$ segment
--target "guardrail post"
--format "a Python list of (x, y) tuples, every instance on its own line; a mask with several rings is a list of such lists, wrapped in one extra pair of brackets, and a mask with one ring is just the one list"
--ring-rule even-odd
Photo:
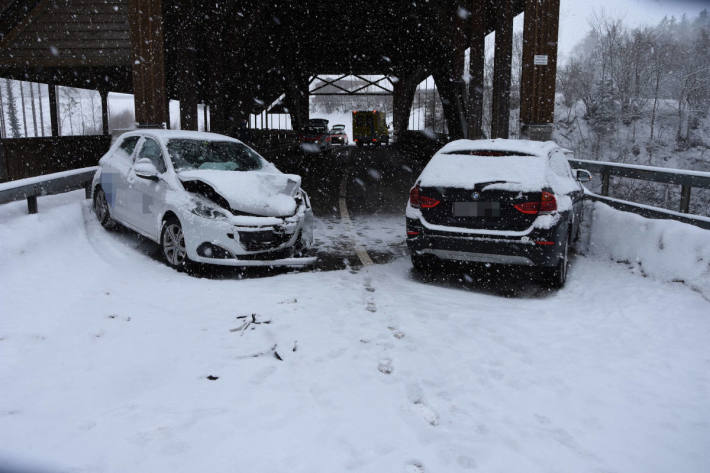
[(91, 183), (92, 182), (87, 182), (84, 186), (85, 193), (85, 197), (86, 199), (90, 199), (92, 194)]
[(681, 213), (689, 213), (689, 209), (691, 192), (691, 186), (686, 184), (681, 187), (680, 210)]
[(28, 212), (30, 214), (35, 214), (38, 212), (37, 197), (38, 196), (28, 196), (27, 198)]
[(602, 180), (601, 195), (605, 196), (609, 196), (609, 191), (610, 173), (607, 169), (603, 170), (601, 174), (602, 176)]

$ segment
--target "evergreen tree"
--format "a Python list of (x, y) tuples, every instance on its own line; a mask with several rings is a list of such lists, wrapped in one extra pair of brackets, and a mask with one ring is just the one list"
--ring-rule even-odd
[(10, 137), (16, 138), (21, 136), (17, 106), (11, 81), (5, 78), (6, 97), (7, 105), (7, 123), (9, 127)]

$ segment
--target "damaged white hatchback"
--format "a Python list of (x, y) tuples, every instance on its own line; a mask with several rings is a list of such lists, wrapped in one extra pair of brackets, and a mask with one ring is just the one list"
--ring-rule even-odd
[(313, 216), (308, 196), (301, 188), (301, 176), (281, 173), (277, 168), (239, 140), (213, 133), (147, 129), (122, 134), (101, 159), (92, 184), (94, 210), (100, 223), (107, 229), (117, 222), (160, 244), (162, 256), (169, 266), (180, 269), (193, 262), (235, 266), (304, 266), (314, 263), (316, 258), (308, 255), (313, 239)]

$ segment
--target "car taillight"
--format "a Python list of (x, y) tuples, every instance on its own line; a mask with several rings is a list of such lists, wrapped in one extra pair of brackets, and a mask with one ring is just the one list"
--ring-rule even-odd
[(420, 189), (418, 184), (411, 189), (410, 194), (410, 205), (414, 208), (432, 208), (437, 206), (441, 202), (434, 198), (426, 196), (421, 195)]
[(520, 212), (526, 214), (550, 213), (557, 210), (557, 205), (555, 195), (546, 191), (542, 191), (540, 201), (534, 201), (515, 204), (514, 208)]
[(555, 196), (551, 192), (543, 191), (541, 196), (540, 209), (540, 213), (548, 213), (553, 212), (557, 210), (557, 204)]

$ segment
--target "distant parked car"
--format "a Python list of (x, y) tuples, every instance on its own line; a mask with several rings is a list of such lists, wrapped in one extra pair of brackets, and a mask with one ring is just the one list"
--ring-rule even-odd
[(313, 241), (313, 216), (308, 196), (301, 188), (301, 176), (281, 173), (277, 168), (239, 140), (211, 133), (144, 129), (123, 134), (100, 160), (92, 185), (94, 210), (99, 221), (106, 228), (117, 222), (160, 244), (161, 254), (169, 266), (180, 270), (192, 262), (236, 266), (303, 266), (316, 260), (305, 256)]
[(310, 125), (305, 127), (303, 133), (299, 134), (299, 142), (303, 151), (307, 153), (322, 153), (331, 150), (332, 146), (332, 138), (327, 128), (327, 127), (319, 125)]
[(331, 144), (336, 145), (348, 145), (349, 143), (348, 136), (345, 131), (345, 124), (336, 124), (331, 128), (330, 132), (331, 140)]
[(459, 140), (447, 144), (434, 155), (412, 187), (406, 210), (407, 242), (415, 270), (426, 270), (438, 260), (463, 261), (541, 267), (549, 284), (557, 288), (566, 282), (570, 245), (579, 232), (582, 215), (583, 188), (580, 183), (592, 179), (586, 170), (572, 170), (567, 160), (572, 154), (554, 143), (497, 139), (493, 140)]

